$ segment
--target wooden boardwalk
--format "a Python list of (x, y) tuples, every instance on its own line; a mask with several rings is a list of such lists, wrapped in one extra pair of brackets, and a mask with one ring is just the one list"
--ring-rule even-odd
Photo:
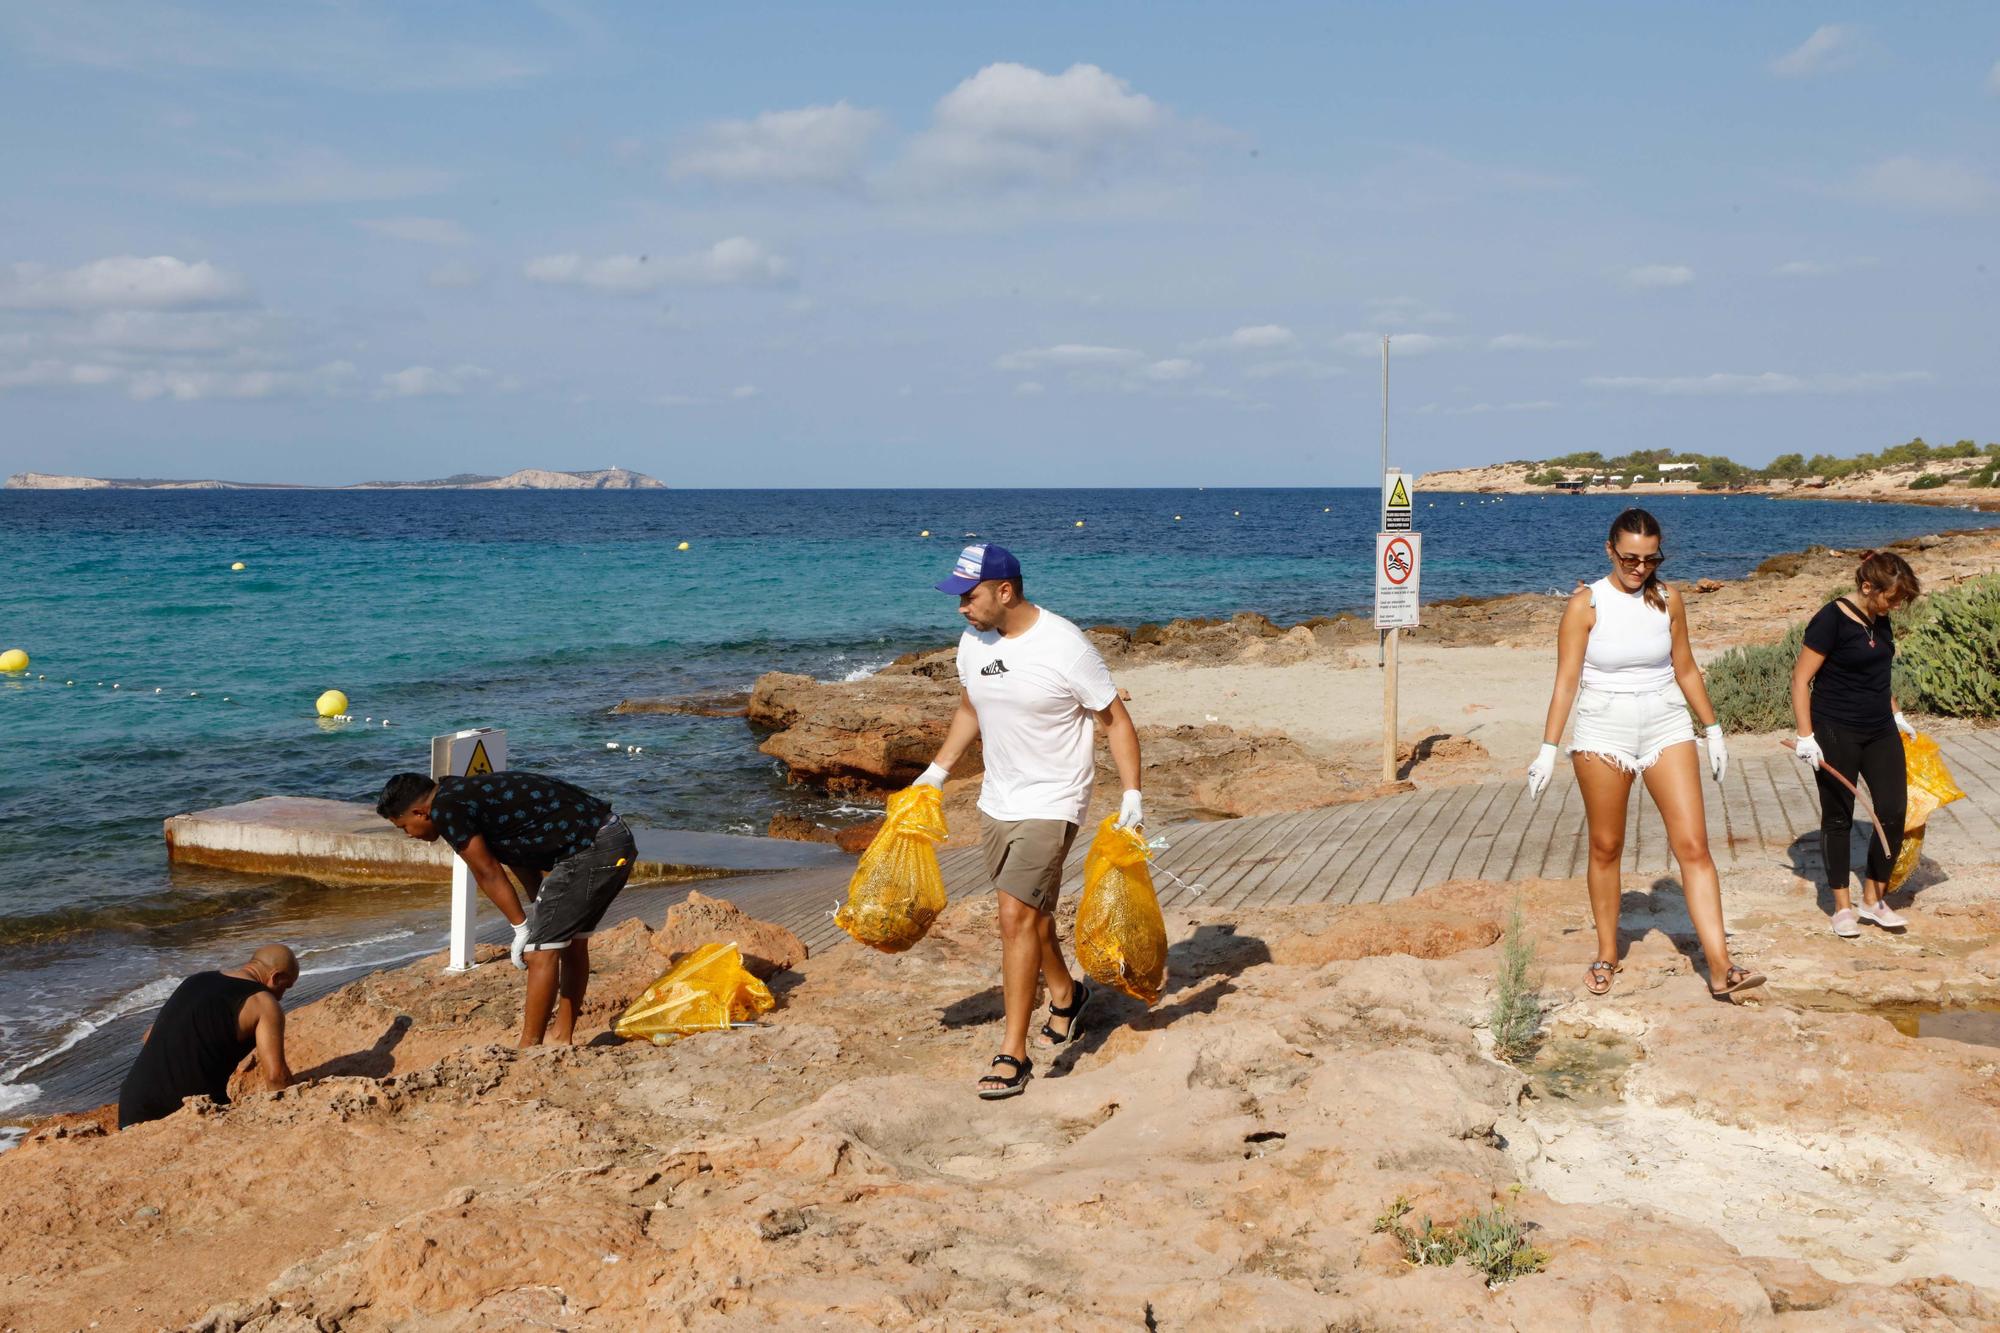
[[(1299, 903), (1386, 902), (1451, 879), (1515, 880), (1582, 876), (1587, 855), (1583, 810), (1572, 775), (1560, 764), (1556, 780), (1539, 801), (1530, 801), (1520, 778), (1438, 787), (1294, 814), (1178, 824), (1158, 830), (1170, 844), (1155, 863), (1203, 890), (1195, 901), (1209, 907), (1256, 908)], [(1704, 779), (1703, 792), (1712, 852), (1721, 868), (1774, 867), (1815, 875), (1820, 870), (1817, 793), (1809, 769), (1788, 755), (1733, 757), (1722, 793)], [(1963, 863), (2000, 858), (2000, 731), (1960, 731), (1939, 739), (1948, 764), (1968, 796), (1932, 817), (1926, 857)], [(831, 921), (832, 910), (844, 897), (848, 871), (842, 868), (750, 876), (695, 887), (725, 895), (751, 914), (788, 926), (817, 953), (846, 939)], [(1630, 808), (1623, 866), (1637, 875), (1675, 873), (1664, 831), (1651, 800), (1636, 792)], [(951, 896), (986, 891), (977, 847), (947, 851), (940, 861)], [(639, 914), (657, 926), (665, 905), (685, 896), (687, 887), (625, 894), (613, 919)], [(1190, 888), (1156, 874), (1163, 906), (1189, 903)], [(1066, 868), (1065, 894), (1078, 886), (1089, 830), (1085, 830)], [(1869, 831), (1857, 820), (1857, 854)]]

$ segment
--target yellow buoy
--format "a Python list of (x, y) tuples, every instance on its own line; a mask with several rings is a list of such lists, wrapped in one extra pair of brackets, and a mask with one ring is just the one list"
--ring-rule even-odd
[(231, 564), (231, 571), (238, 572), (245, 570), (246, 566), (244, 562), (237, 561)]
[(25, 650), (15, 648), (0, 652), (0, 672), (11, 674), (25, 672), (30, 664), (30, 656)]
[(686, 541), (682, 541), (678, 545), (676, 549), (680, 551), (686, 551), (690, 549), (690, 543)]
[(1085, 526), (1084, 520), (1076, 520), (1074, 526), (1078, 528)]
[(348, 711), (349, 703), (348, 697), (340, 690), (327, 690), (316, 700), (316, 711), (321, 718), (330, 718), (342, 715)]
[(929, 538), (931, 534), (930, 530), (922, 530), (919, 535), (924, 538)]

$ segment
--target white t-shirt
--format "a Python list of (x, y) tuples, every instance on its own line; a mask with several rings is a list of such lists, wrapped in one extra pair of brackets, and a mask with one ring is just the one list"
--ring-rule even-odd
[(979, 809), (1001, 821), (1045, 819), (1082, 823), (1095, 769), (1093, 715), (1117, 699), (1117, 691), (1099, 651), (1071, 621), (1041, 608), (1034, 624), (1018, 636), (1006, 638), (997, 631), (965, 631), (957, 651), (957, 675), (979, 719), (985, 770)]

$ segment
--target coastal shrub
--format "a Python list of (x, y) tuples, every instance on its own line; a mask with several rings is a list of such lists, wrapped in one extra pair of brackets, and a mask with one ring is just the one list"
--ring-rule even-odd
[(1450, 1266), (1463, 1257), (1485, 1274), (1488, 1287), (1496, 1287), (1512, 1280), (1542, 1270), (1549, 1257), (1528, 1243), (1525, 1228), (1508, 1204), (1501, 1204), (1441, 1227), (1426, 1215), (1414, 1229), (1404, 1222), (1413, 1209), (1407, 1197), (1399, 1196), (1375, 1221), (1374, 1232), (1392, 1235), (1403, 1247), (1405, 1260), (1413, 1266)]
[(1717, 716), (1726, 731), (1766, 732), (1794, 726), (1790, 700), (1790, 677), (1803, 641), (1804, 624), (1794, 624), (1783, 638), (1775, 643), (1745, 645), (1730, 649), (1710, 663), (1705, 672), (1707, 688)]
[(1503, 938), (1500, 967), (1496, 981), (1496, 994), (1488, 1019), (1497, 1057), (1515, 1063), (1531, 1053), (1539, 1038), (1543, 1013), (1540, 997), (1530, 974), (1536, 950), (1525, 932), (1523, 914), (1517, 897), (1510, 913)]
[(1951, 478), (1941, 473), (1927, 473), (1912, 479), (1908, 484), (1908, 488), (1914, 490), (1924, 490), (1940, 488), (1946, 485)]
[(1899, 703), (1934, 714), (1976, 718), (2000, 718), (2000, 574), (1988, 574), (1924, 598), (1924, 614), (1906, 638), (1898, 638), (1897, 685)]

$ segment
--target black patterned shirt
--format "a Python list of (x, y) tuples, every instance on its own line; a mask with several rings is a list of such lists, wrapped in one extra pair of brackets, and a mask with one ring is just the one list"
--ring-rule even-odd
[(524, 771), (504, 771), (476, 776), (441, 778), (431, 808), (431, 816), (445, 842), (461, 853), (474, 836), (483, 836), (491, 854), (504, 865), (548, 871), (559, 862), (590, 848), (599, 829), (613, 814), (611, 805), (560, 779)]

